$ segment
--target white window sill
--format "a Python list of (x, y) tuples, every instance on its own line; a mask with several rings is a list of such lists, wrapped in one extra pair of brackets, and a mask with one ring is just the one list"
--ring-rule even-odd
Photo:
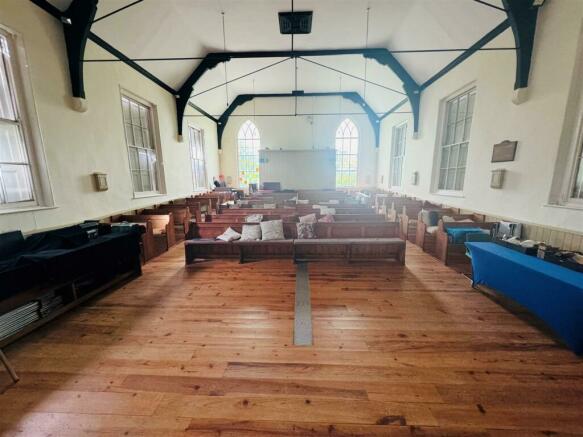
[(57, 209), (58, 207), (56, 206), (29, 206), (27, 207), (7, 209), (0, 209), (0, 215), (7, 214), (14, 214), (39, 211)]
[(565, 209), (579, 211), (583, 211), (583, 203), (573, 202), (568, 202), (570, 203), (560, 204), (546, 204), (542, 206), (552, 208)]
[(134, 193), (133, 199), (139, 199), (148, 198), (165, 196), (165, 194), (164, 193), (152, 192), (148, 192), (146, 193)]
[(451, 191), (443, 190), (439, 190), (433, 193), (436, 195), (450, 197), (464, 198), (465, 197), (462, 191)]

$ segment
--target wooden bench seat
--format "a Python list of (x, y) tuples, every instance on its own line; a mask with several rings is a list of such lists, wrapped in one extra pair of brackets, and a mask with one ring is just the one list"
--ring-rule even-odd
[(399, 238), (335, 238), (333, 239), (298, 239), (294, 240), (294, 261), (303, 260), (331, 259), (362, 260), (395, 259), (404, 265), (405, 261), (406, 244), (405, 241)]
[[(405, 241), (397, 237), (399, 233), (398, 222), (371, 222), (315, 223), (316, 239), (298, 240), (296, 223), (283, 223), (285, 240), (259, 241), (237, 241), (229, 243), (214, 239), (226, 231), (229, 227), (238, 232), (242, 231), (243, 223), (212, 223), (196, 223), (192, 225), (193, 234), (201, 239), (186, 240), (185, 245), (186, 263), (191, 264), (195, 259), (232, 258), (238, 257), (242, 263), (246, 259), (277, 258), (310, 259), (343, 259), (352, 260), (395, 259), (404, 264), (405, 248)], [(247, 224), (253, 226), (259, 226), (259, 224)], [(299, 249), (295, 248), (299, 243)]]
[(248, 259), (260, 259), (283, 258), (292, 258), (293, 254), (293, 244), (294, 240), (290, 239), (284, 240), (276, 240), (264, 241), (260, 240), (254, 241), (234, 241), (233, 245), (238, 248), (239, 252), (240, 262), (241, 263)]

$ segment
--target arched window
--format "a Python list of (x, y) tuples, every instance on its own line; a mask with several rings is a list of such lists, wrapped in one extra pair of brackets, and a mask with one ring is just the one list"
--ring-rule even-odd
[(335, 146), (336, 150), (336, 187), (353, 187), (357, 185), (358, 149), (358, 130), (354, 123), (349, 119), (345, 119), (340, 125), (336, 132)]
[(260, 138), (259, 132), (253, 121), (247, 120), (241, 127), (238, 133), (238, 155), (239, 177), (239, 187), (246, 188), (250, 183), (259, 184), (259, 160)]

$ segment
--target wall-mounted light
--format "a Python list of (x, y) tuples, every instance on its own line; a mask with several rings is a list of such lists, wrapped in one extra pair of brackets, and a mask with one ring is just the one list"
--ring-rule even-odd
[(503, 188), (506, 170), (504, 169), (494, 169), (496, 170), (492, 170), (491, 175), (490, 187), (496, 189), (501, 189)]
[(411, 185), (418, 185), (419, 181), (419, 173), (418, 171), (414, 171), (412, 174), (411, 179)]
[(103, 173), (96, 173), (98, 172), (94, 173), (93, 174), (94, 183), (96, 191), (107, 191), (108, 187), (107, 174)]

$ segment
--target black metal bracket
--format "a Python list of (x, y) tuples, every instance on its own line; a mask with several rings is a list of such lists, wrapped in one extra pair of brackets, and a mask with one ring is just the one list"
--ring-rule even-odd
[(421, 90), (420, 86), (397, 60), (389, 50), (381, 49), (374, 49), (373, 53), (365, 53), (362, 55), (366, 58), (371, 58), (375, 60), (380, 64), (389, 67), (403, 83), (403, 88), (410, 103), (413, 116), (413, 120), (414, 134), (418, 133), (419, 127)]
[[(87, 37), (83, 39), (83, 43), (79, 48), (79, 58), (83, 64), (83, 56), (87, 38), (96, 44), (106, 51), (113, 55), (115, 58), (124, 63), (174, 96), (178, 92), (151, 73), (124, 54), (89, 30), (87, 32)], [(34, 4), (52, 16), (66, 25), (70, 20), (70, 25), (76, 24), (74, 19), (66, 15), (67, 11), (61, 11), (46, 0), (29, 0)], [(80, 97), (85, 95), (83, 84), (83, 67), (82, 65), (77, 69), (80, 73), (80, 86), (76, 89), (81, 90)], [(97, 3), (98, 0), (87, 0), (87, 4), (93, 2)], [(76, 0), (76, 3), (84, 3), (86, 1)], [(69, 54), (69, 64), (71, 64), (71, 57)], [(69, 53), (69, 45), (67, 42), (67, 50)], [(72, 79), (72, 83), (76, 83)], [(75, 97), (75, 90), (73, 94)]]
[(214, 68), (221, 63), (229, 61), (231, 59), (229, 56), (221, 54), (208, 54), (201, 62), (178, 91), (176, 95), (177, 120), (178, 136), (182, 136), (184, 114), (187, 106), (188, 106), (193, 87), (200, 78), (208, 71)]
[(63, 26), (68, 58), (69, 70), (73, 97), (85, 99), (85, 93), (83, 75), (84, 62), (83, 62), (86, 45), (97, 9), (98, 0), (73, 0), (68, 9), (63, 12), (61, 19)]
[(515, 90), (527, 88), (529, 79), (535, 35), (539, 6), (534, 6), (534, 0), (502, 0), (511, 27), (514, 35), (515, 43), (517, 48), (516, 53), (517, 62), (516, 67), (516, 78), (514, 88)]
[[(415, 132), (417, 132), (419, 121), (419, 109), (421, 93), (421, 88), (412, 77), (398, 61), (388, 49), (378, 48), (363, 49), (341, 49), (317, 50), (270, 51), (236, 52), (214, 53), (208, 53), (177, 92), (177, 126), (179, 135), (181, 137), (184, 114), (194, 86), (201, 77), (208, 71), (214, 68), (221, 63), (236, 59), (263, 58), (289, 58), (347, 55), (361, 55), (366, 58), (373, 59), (382, 65), (389, 67), (397, 76), (402, 81), (404, 90), (411, 103), (413, 112)], [(336, 96), (343, 93), (335, 93)], [(280, 96), (287, 96), (287, 93)]]
[(230, 116), (240, 106), (256, 98), (279, 98), (302, 97), (324, 97), (339, 96), (353, 102), (361, 107), (369, 119), (375, 136), (375, 145), (378, 149), (380, 140), (380, 119), (377, 115), (359, 93), (355, 92), (311, 92), (296, 91), (289, 93), (248, 94), (242, 94), (237, 96), (217, 121), (217, 138), (218, 148), (222, 149), (222, 137)]

